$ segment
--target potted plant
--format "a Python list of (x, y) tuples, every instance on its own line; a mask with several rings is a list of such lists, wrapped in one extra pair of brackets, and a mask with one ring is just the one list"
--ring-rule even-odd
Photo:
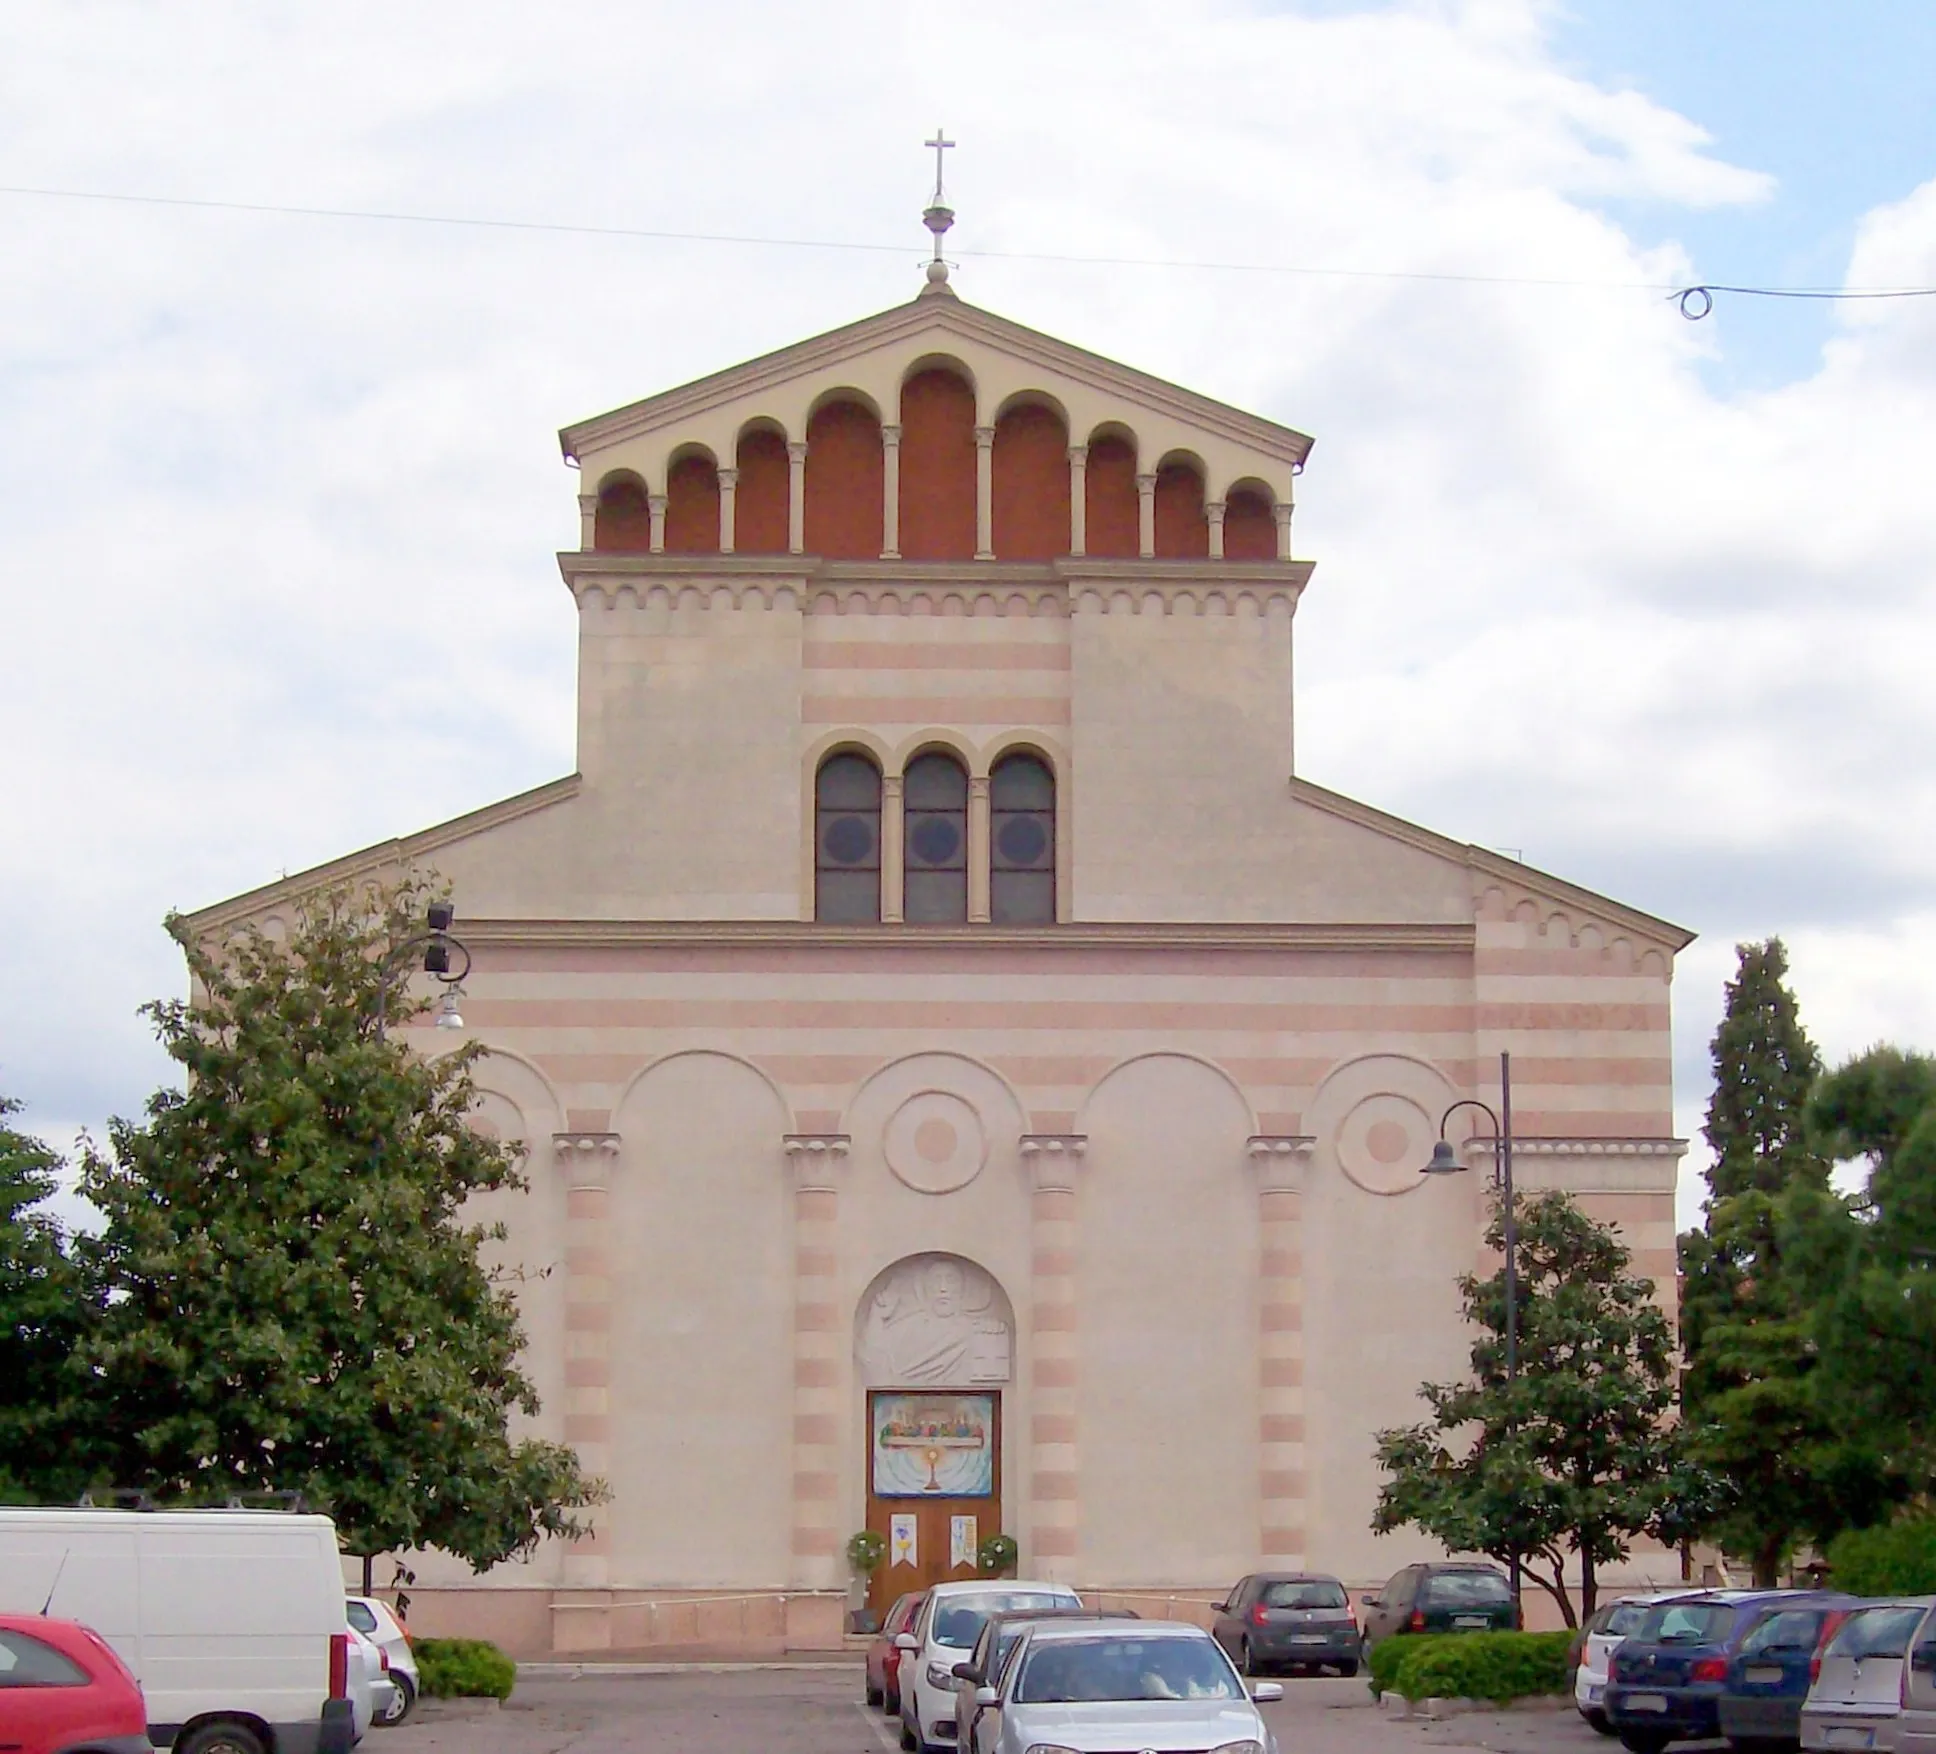
[(849, 1629), (859, 1633), (877, 1632), (876, 1616), (866, 1603), (867, 1592), (873, 1575), (885, 1561), (888, 1545), (884, 1536), (875, 1530), (864, 1529), (851, 1536), (846, 1548), (846, 1557), (854, 1576), (849, 1595)]
[(1012, 1575), (1018, 1562), (1019, 1548), (1014, 1538), (1004, 1533), (994, 1533), (982, 1540), (977, 1551), (977, 1570), (984, 1575), (994, 1577)]

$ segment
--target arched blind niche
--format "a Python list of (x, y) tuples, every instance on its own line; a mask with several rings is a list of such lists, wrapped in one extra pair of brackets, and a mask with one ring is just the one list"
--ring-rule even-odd
[(680, 458), (668, 471), (664, 542), (666, 552), (680, 554), (711, 553), (719, 550), (720, 512), (720, 487), (716, 465), (710, 457), (696, 454)]
[(997, 924), (1053, 924), (1056, 917), (1055, 872), (1055, 781), (1048, 764), (1036, 755), (1020, 753), (1003, 758), (993, 769), (990, 782), (991, 922)]
[(959, 923), (967, 920), (967, 773), (958, 761), (943, 753), (927, 753), (910, 762), (904, 776), (904, 919), (910, 923)]
[(816, 832), (815, 921), (827, 923), (877, 923), (881, 916), (881, 775), (867, 757), (844, 751), (824, 760), (816, 777)]
[(646, 487), (636, 476), (626, 472), (608, 478), (599, 486), (594, 528), (594, 549), (603, 552), (648, 552), (650, 544), (650, 510)]

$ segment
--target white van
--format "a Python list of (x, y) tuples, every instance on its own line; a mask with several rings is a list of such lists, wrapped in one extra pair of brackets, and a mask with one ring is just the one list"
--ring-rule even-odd
[(160, 1511), (0, 1508), (0, 1612), (51, 1613), (88, 1624), (111, 1644), (143, 1686), (152, 1742), (177, 1754), (346, 1754), (357, 1738), (350, 1692), (350, 1641), (336, 1531), (328, 1517), (248, 1510)]

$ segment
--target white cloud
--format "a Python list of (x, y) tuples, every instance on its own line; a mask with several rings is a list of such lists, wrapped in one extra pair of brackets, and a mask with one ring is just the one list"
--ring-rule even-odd
[[(1298, 545), (1322, 564), (1300, 617), (1300, 766), (1313, 777), (1680, 918), (1706, 934), (1678, 982), (1687, 1125), (1698, 1116), (1703, 1048), (1735, 937), (1787, 932), (1809, 1021), (1824, 1042), (1930, 1038), (1928, 1003), (1903, 972), (1930, 936), (1932, 600), (1936, 311), (1914, 301), (1851, 307), (1815, 375), (1753, 398), (1719, 399), (1699, 371), (1721, 330), (1684, 322), (1657, 290), (1689, 273), (1677, 249), (1643, 249), (1596, 203), (1751, 204), (1770, 181), (1713, 155), (1699, 120), (1569, 75), (1549, 52), (1536, 0), (1397, 5), (1312, 17), (1212, 0), (894, 5), (345, 5), (309, 14), (224, 2), (187, 12), (117, 3), (38, 10), (11, 33), (0, 158), (14, 184), (906, 244), (906, 256), (685, 245), (0, 198), (0, 643), (10, 831), (0, 846), (0, 1083), (50, 1117), (131, 1111), (165, 1070), (131, 1008), (181, 980), (157, 917), (539, 782), (571, 766), (573, 623), (549, 554), (574, 539), (576, 481), (557, 459), (555, 428), (912, 294), (929, 170), (918, 141), (948, 123), (962, 293), (997, 310), (1315, 432)], [(1936, 183), (1864, 221), (1850, 273), (1868, 285), (1936, 278)], [(1581, 281), (1573, 288), (1083, 266), (975, 256), (975, 249)]]

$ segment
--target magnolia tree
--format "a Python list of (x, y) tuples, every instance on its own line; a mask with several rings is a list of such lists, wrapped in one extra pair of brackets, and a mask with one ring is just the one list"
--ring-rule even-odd
[[(1545, 1192), (1521, 1203), (1518, 1212), (1517, 1370), (1506, 1373), (1504, 1272), (1459, 1279), (1466, 1319), (1474, 1328), (1469, 1379), (1420, 1387), (1433, 1417), (1417, 1425), (1378, 1433), (1376, 1455), (1385, 1475), (1372, 1525), (1378, 1533), (1414, 1525), (1453, 1551), (1519, 1559), (1535, 1582), (1552, 1596), (1569, 1626), (1578, 1623), (1564, 1576), (1570, 1558), (1578, 1562), (1582, 1616), (1595, 1612), (1599, 1568), (1626, 1557), (1636, 1536), (1677, 1543), (1713, 1511), (1718, 1488), (1712, 1476), (1690, 1461), (1672, 1414), (1675, 1392), (1674, 1340), (1650, 1281), (1630, 1274), (1630, 1253), (1611, 1230), (1587, 1217), (1561, 1192)], [(1503, 1250), (1503, 1215), (1496, 1203), (1487, 1241)]]
[(189, 961), (194, 996), (145, 1008), (186, 1086), (157, 1093), (141, 1122), (114, 1122), (109, 1152), (87, 1154), (81, 1189), (107, 1220), (79, 1249), (106, 1304), (81, 1353), (117, 1482), (189, 1499), (295, 1490), (331, 1512), (350, 1552), (372, 1554), (436, 1546), (481, 1569), (528, 1551), (544, 1536), (581, 1533), (579, 1512), (601, 1496), (567, 1447), (512, 1434), (512, 1415), (538, 1413), (538, 1398), (518, 1362), (523, 1340), (512, 1288), (480, 1263), (480, 1247), (505, 1233), (465, 1217), (471, 1196), (524, 1187), (517, 1151), (470, 1128), (476, 1043), (428, 1059), (385, 1032), (422, 1008), (400, 975), (433, 887), (416, 878), (323, 890), (307, 898), (284, 942), (250, 928), (203, 942), (176, 916), (167, 925)]

